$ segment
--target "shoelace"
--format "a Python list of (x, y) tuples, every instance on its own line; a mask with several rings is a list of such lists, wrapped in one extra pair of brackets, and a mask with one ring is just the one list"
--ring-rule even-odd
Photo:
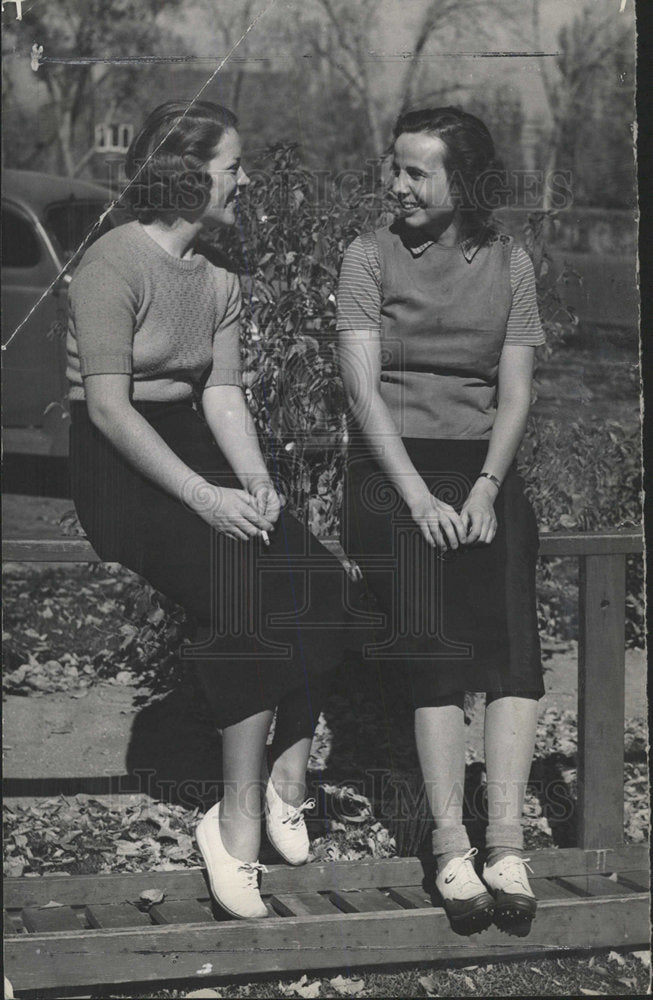
[(297, 807), (292, 807), (287, 817), (283, 818), (282, 823), (290, 823), (293, 828), (295, 828), (303, 818), (303, 812), (315, 808), (316, 802), (314, 798), (309, 798)]
[[(461, 874), (461, 869), (475, 857), (478, 853), (477, 849), (472, 847), (468, 850), (464, 856), (453, 860), (455, 867), (449, 875), (445, 879), (445, 884), (449, 884)], [(467, 881), (471, 881), (468, 877)]]
[(266, 866), (258, 862), (244, 862), (240, 865), (239, 865), (237, 870), (244, 872), (246, 885), (249, 888), (257, 887), (257, 883), (258, 871), (265, 875), (268, 871)]
[(531, 874), (535, 874), (533, 870), (527, 862), (531, 860), (530, 858), (515, 858), (509, 860), (507, 865), (504, 865), (504, 870), (507, 874), (526, 888), (526, 885), (523, 880), (524, 878), (523, 868), (527, 869)]

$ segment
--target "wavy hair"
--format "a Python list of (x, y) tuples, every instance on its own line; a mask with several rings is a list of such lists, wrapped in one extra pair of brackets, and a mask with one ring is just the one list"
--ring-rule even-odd
[(211, 175), (204, 169), (213, 156), (219, 141), (228, 129), (237, 127), (238, 120), (230, 110), (217, 104), (205, 101), (169, 100), (153, 110), (132, 142), (128, 151), (125, 166), (126, 174), (131, 183), (125, 192), (125, 200), (132, 214), (143, 224), (159, 219), (169, 224), (186, 212), (201, 211), (208, 202), (212, 185)]
[(396, 121), (393, 131), (393, 140), (406, 133), (424, 133), (439, 138), (445, 146), (444, 165), (460, 212), (463, 237), (480, 237), (491, 232), (492, 211), (500, 206), (507, 191), (507, 175), (504, 165), (496, 156), (494, 142), (486, 125), (476, 116), (455, 107), (421, 109), (402, 113)]

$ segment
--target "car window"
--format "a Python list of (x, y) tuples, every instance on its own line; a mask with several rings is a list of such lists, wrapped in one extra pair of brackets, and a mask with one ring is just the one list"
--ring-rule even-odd
[(39, 264), (42, 254), (42, 246), (31, 221), (21, 214), (10, 208), (3, 205), (1, 222), (2, 228), (2, 266), (12, 268), (30, 268)]
[[(45, 226), (61, 255), (63, 262), (70, 261), (106, 208), (106, 204), (99, 200), (84, 201), (72, 198), (68, 201), (51, 204), (46, 210), (44, 217)], [(85, 246), (86, 249), (97, 239), (112, 228), (115, 224), (111, 216), (107, 216), (92, 234)]]

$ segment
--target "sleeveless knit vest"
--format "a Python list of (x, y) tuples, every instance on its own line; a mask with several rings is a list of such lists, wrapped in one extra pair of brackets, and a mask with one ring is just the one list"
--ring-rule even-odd
[(489, 438), (496, 411), (497, 372), (512, 301), (510, 266), (513, 239), (502, 235), (493, 238), (489, 244), (475, 249), (469, 260), (460, 247), (446, 248), (433, 243), (421, 252), (412, 252), (402, 239), (396, 225), (363, 236), (364, 243), (373, 240), (378, 244), (382, 291), (381, 320), (381, 393), (402, 436), (419, 438), (478, 439)]

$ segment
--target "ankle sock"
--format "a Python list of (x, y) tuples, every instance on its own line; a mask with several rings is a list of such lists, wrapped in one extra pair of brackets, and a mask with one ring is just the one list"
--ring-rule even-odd
[(523, 856), (523, 830), (520, 824), (498, 823), (489, 823), (486, 834), (486, 844), (487, 852), (486, 863), (488, 867), (507, 855), (515, 855), (519, 857)]
[(469, 838), (465, 826), (461, 825), (453, 827), (447, 827), (434, 830), (432, 836), (432, 850), (436, 860), (438, 872), (442, 870), (453, 858), (462, 856), (469, 850), (470, 846)]

